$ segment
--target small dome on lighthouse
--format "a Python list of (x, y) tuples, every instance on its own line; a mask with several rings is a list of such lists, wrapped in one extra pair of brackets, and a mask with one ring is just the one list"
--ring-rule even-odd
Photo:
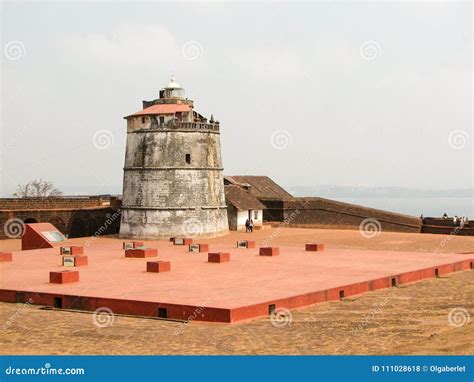
[(175, 81), (175, 76), (171, 76), (170, 82), (167, 84), (165, 88), (168, 89), (181, 89), (181, 86), (177, 83)]
[(183, 99), (184, 97), (184, 89), (176, 82), (175, 81), (175, 77), (171, 76), (170, 82), (160, 91), (160, 98), (173, 99)]

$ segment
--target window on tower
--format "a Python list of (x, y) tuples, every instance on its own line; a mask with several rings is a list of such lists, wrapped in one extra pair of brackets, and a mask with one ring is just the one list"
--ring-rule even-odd
[(191, 155), (189, 154), (185, 154), (185, 158), (186, 164), (190, 164), (191, 162)]
[(146, 120), (146, 118), (144, 117), (141, 118), (142, 124), (145, 124)]

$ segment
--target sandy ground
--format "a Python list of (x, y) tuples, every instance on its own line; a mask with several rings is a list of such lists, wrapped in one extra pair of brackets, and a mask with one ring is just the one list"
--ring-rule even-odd
[[(474, 354), (474, 271), (465, 271), (400, 287), (372, 292), (359, 296), (291, 311), (291, 315), (279, 321), (263, 318), (235, 325), (174, 322), (121, 316), (107, 317), (98, 322), (91, 313), (76, 313), (46, 310), (39, 307), (20, 304), (0, 304), (0, 353), (5, 354)], [(314, 241), (322, 242), (333, 248), (381, 249), (441, 252), (474, 252), (474, 238), (419, 234), (382, 233), (373, 238), (366, 239), (357, 231), (345, 231), (283, 228), (262, 230), (253, 234), (233, 233), (223, 238), (207, 241), (233, 242), (238, 238), (251, 237), (261, 244), (265, 241), (273, 245), (300, 245), (305, 242)], [(0, 241), (0, 250), (18, 250), (20, 243), (16, 240)], [(112, 240), (107, 237), (98, 240)], [(78, 243), (84, 239), (75, 239)]]

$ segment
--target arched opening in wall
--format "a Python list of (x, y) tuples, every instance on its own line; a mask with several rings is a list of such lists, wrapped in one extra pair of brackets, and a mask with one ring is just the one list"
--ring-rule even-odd
[(24, 221), (25, 224), (29, 224), (38, 223), (38, 221), (36, 219), (32, 218), (28, 218), (24, 220)]
[(51, 224), (64, 234), (66, 234), (66, 225), (62, 219), (58, 217), (52, 217), (49, 221)]
[(87, 222), (84, 219), (80, 218), (73, 218), (71, 222), (70, 227), (68, 234), (68, 237), (72, 238), (77, 237), (81, 237), (88, 236)]
[(82, 215), (81, 216), (83, 219), (87, 221), (87, 230), (84, 234), (83, 236), (86, 236), (99, 235), (101, 231), (100, 229), (104, 222), (106, 218), (105, 213), (104, 216), (100, 216), (97, 211), (84, 211)]

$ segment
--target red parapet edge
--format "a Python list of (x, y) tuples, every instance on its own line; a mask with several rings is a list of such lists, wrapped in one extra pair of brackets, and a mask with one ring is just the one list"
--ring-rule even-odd
[(316, 291), (286, 298), (268, 301), (256, 304), (229, 309), (225, 308), (217, 308), (146, 301), (140, 301), (90, 296), (80, 296), (65, 294), (10, 290), (0, 289), (0, 301), (13, 303), (18, 302), (42, 305), (53, 306), (55, 298), (59, 297), (63, 299), (63, 308), (93, 311), (99, 307), (106, 306), (112, 309), (114, 313), (141, 316), (155, 316), (158, 308), (167, 309), (167, 318), (185, 320), (199, 310), (200, 314), (196, 315), (195, 321), (220, 322), (231, 323), (255, 318), (268, 315), (269, 305), (275, 305), (276, 308), (283, 307), (290, 309), (313, 305), (318, 303), (340, 299), (340, 291), (344, 291), (344, 297), (351, 296), (379, 289), (392, 287), (394, 278), (397, 285), (414, 282), (429, 278), (454, 272), (472, 269), (473, 265), (473, 259), (462, 261), (403, 273), (347, 285), (343, 285), (329, 289)]

